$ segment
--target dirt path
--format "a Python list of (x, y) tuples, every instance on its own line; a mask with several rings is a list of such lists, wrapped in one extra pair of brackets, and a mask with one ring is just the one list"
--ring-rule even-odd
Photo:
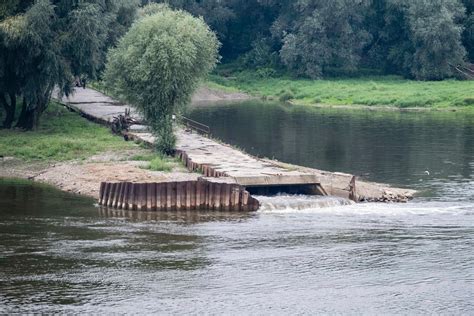
[(217, 90), (206, 87), (200, 87), (194, 94), (192, 98), (192, 104), (195, 106), (202, 104), (217, 102), (234, 101), (240, 101), (252, 99), (253, 97), (247, 94), (240, 92), (229, 92)]

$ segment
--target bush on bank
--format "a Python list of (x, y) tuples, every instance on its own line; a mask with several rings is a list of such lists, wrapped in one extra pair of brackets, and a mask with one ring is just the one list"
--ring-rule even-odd
[(144, 16), (135, 23), (128, 32), (120, 41), (117, 47), (109, 52), (105, 75), (106, 84), (116, 97), (120, 98), (136, 107), (146, 120), (157, 138), (157, 149), (167, 155), (173, 151), (176, 139), (173, 132), (172, 116), (187, 104), (197, 85), (215, 65), (218, 60), (218, 53), (219, 43), (216, 36), (209, 28), (201, 18), (196, 18), (183, 11), (174, 11), (163, 5), (151, 5), (141, 12)]

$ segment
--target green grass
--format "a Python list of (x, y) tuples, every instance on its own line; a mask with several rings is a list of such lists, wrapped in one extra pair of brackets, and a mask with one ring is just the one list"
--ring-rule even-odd
[(135, 161), (144, 161), (149, 163), (141, 168), (153, 171), (163, 171), (167, 172), (171, 171), (175, 167), (181, 166), (180, 162), (175, 159), (171, 157), (154, 154), (139, 154), (130, 158), (130, 160)]
[(161, 157), (157, 157), (152, 160), (151, 160), (147, 169), (154, 171), (171, 171), (172, 169), (172, 164), (166, 159)]
[(40, 128), (36, 131), (30, 131), (26, 132), (18, 130), (0, 130), (0, 155), (7, 156), (11, 156), (25, 160), (63, 161), (77, 159), (84, 159), (98, 153), (113, 150), (118, 150), (134, 148), (135, 144), (123, 141), (121, 137), (112, 134), (109, 129), (88, 121), (77, 114), (70, 112), (62, 106), (56, 103), (52, 102), (40, 120)]
[(474, 107), (474, 81), (459, 81), (455, 80), (435, 81), (417, 81), (407, 80), (397, 76), (381, 76), (345, 79), (328, 79), (322, 80), (294, 79), (287, 76), (264, 78), (259, 77), (255, 71), (244, 70), (239, 72), (226, 73), (226, 77), (216, 74), (210, 75), (210, 81), (216, 85), (239, 90), (266, 98), (285, 101), (290, 101), (296, 104), (311, 105), (349, 105), (386, 106), (402, 108), (423, 107), (441, 108), (462, 107)]

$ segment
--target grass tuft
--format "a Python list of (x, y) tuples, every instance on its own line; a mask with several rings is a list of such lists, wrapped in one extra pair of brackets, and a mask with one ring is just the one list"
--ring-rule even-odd
[(292, 91), (284, 91), (280, 94), (279, 99), (279, 101), (284, 102), (286, 102), (295, 98), (295, 97)]
[(171, 171), (173, 168), (173, 164), (167, 159), (163, 157), (157, 157), (153, 158), (149, 163), (149, 165), (145, 168), (152, 171), (166, 171), (164, 172)]
[(154, 171), (171, 171), (174, 167), (179, 166), (179, 162), (175, 158), (154, 154), (137, 154), (129, 159), (133, 161), (137, 161), (150, 162), (141, 168)]

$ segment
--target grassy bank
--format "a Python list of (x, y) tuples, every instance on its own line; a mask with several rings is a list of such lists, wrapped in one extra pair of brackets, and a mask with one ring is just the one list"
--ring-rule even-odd
[(63, 161), (75, 159), (83, 159), (98, 153), (113, 150), (129, 149), (133, 148), (134, 144), (123, 141), (123, 138), (112, 134), (108, 128), (99, 125), (88, 121), (77, 114), (69, 111), (59, 104), (52, 102), (41, 118), (39, 130), (27, 132), (15, 129), (11, 130), (0, 130), (0, 155), (7, 157), (11, 157), (20, 158), (24, 160), (40, 160)]
[[(97, 154), (113, 151), (136, 150), (144, 154), (134, 156), (126, 160), (135, 161), (145, 161), (149, 162), (144, 168), (154, 171), (170, 171), (179, 164), (172, 158), (153, 153), (152, 150), (140, 148), (138, 144), (124, 141), (122, 137), (112, 134), (110, 129), (87, 120), (76, 113), (71, 112), (58, 103), (52, 102), (41, 118), (39, 130), (27, 132), (15, 129), (11, 130), (0, 130), (0, 155), (6, 157), (14, 157), (27, 161), (42, 161), (46, 162), (76, 160), (85, 159)], [(0, 111), (0, 120), (3, 115)]]
[(449, 80), (434, 82), (428, 82), (407, 80), (396, 76), (384, 76), (344, 79), (330, 79), (322, 80), (294, 79), (286, 76), (264, 77), (261, 72), (245, 71), (227, 73), (218, 72), (210, 76), (210, 81), (216, 87), (222, 86), (226, 89), (237, 89), (255, 95), (282, 101), (290, 101), (297, 104), (310, 105), (352, 105), (375, 106), (386, 106), (404, 108), (420, 107), (425, 108), (448, 108), (455, 107), (459, 108), (474, 107), (474, 81), (463, 81)]

